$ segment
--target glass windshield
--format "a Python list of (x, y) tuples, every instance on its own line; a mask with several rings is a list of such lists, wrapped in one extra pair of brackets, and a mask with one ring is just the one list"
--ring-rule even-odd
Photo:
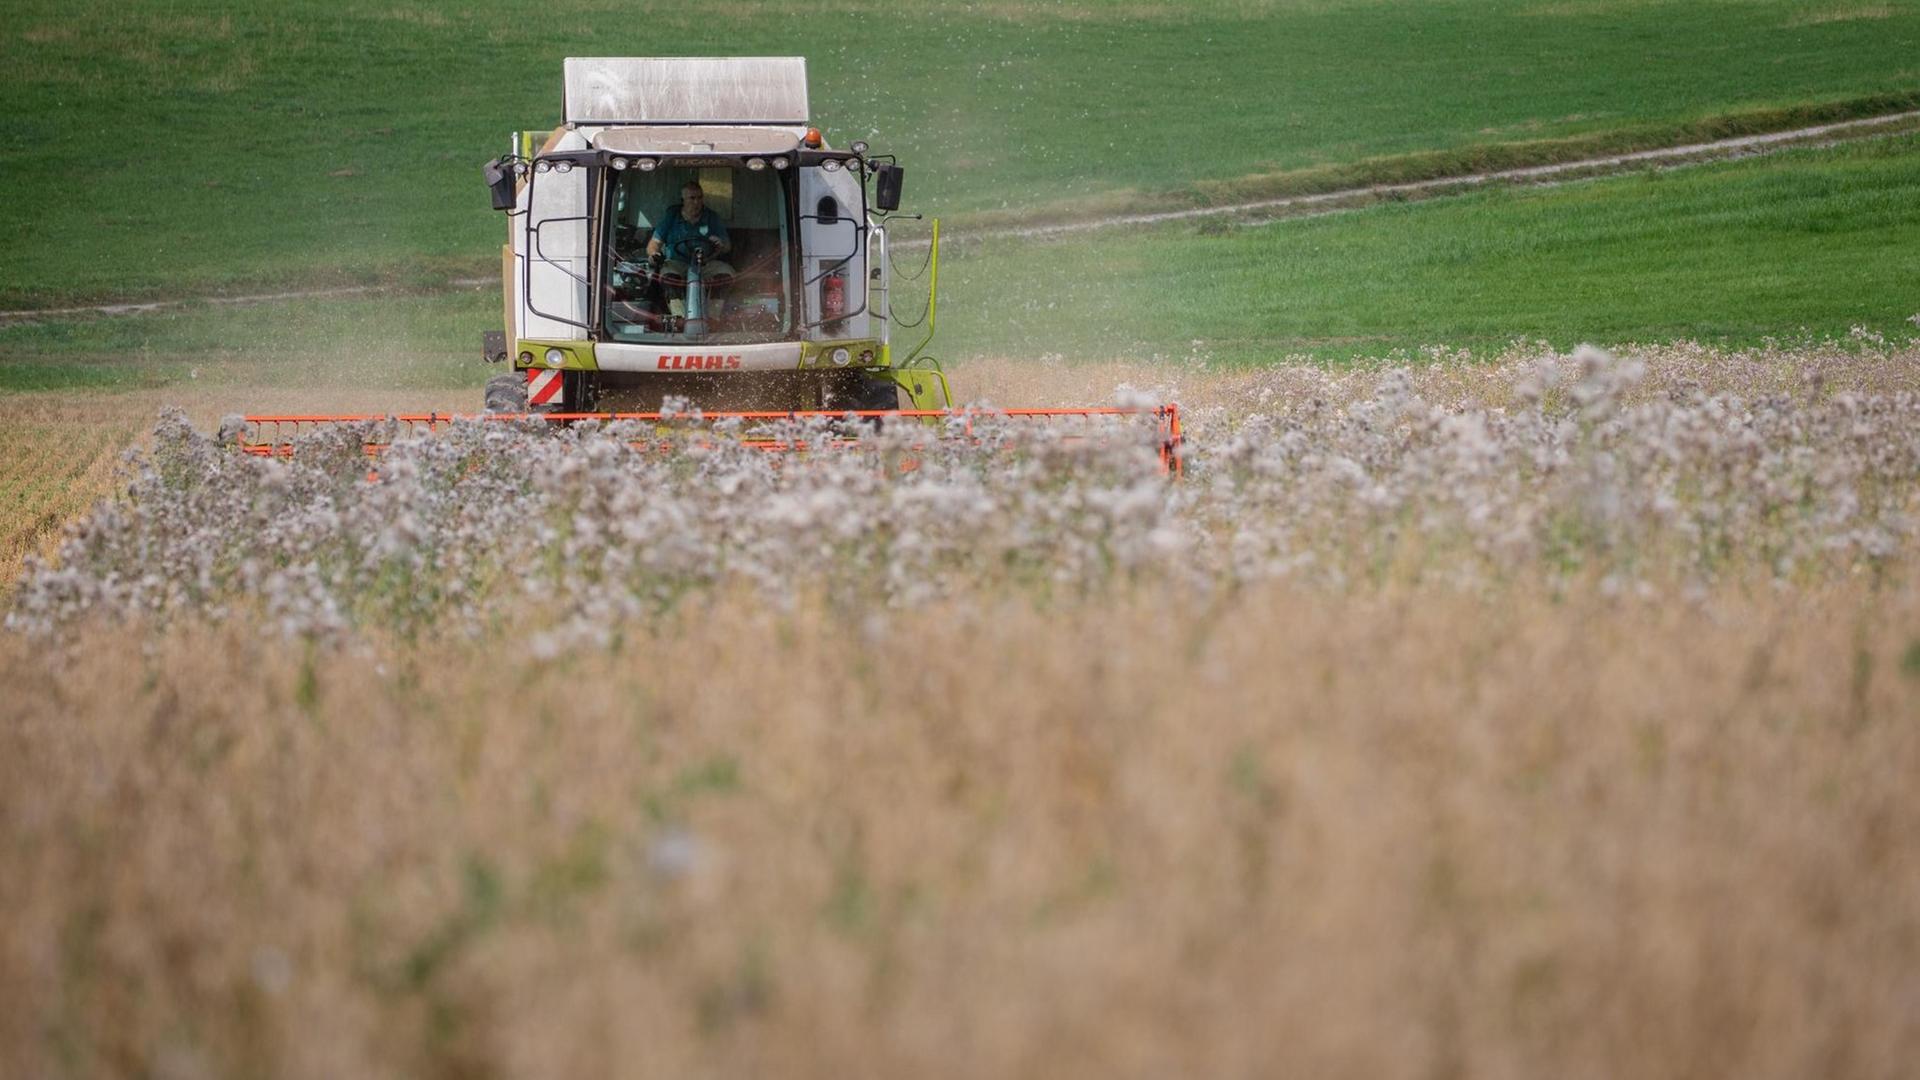
[(744, 343), (785, 337), (791, 328), (789, 265), (790, 226), (784, 172), (715, 165), (610, 172), (604, 324), (609, 340), (646, 343)]

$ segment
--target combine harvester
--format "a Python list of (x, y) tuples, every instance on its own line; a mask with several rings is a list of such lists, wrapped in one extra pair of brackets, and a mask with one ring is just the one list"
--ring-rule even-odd
[[(810, 450), (861, 442), (847, 424), (896, 417), (923, 420), (931, 433), (969, 438), (977, 421), (1069, 424), (1088, 433), (1128, 424), (1153, 424), (1165, 468), (1180, 471), (1179, 408), (955, 409), (945, 373), (928, 352), (937, 318), (939, 225), (933, 221), (923, 314), (898, 325), (926, 329), (916, 347), (896, 358), (888, 224), (899, 208), (904, 171), (891, 156), (870, 154), (864, 141), (832, 150), (810, 119), (804, 57), (767, 58), (569, 58), (565, 62), (563, 123), (549, 133), (519, 132), (511, 151), (485, 166), (493, 208), (506, 214), (509, 241), (502, 249), (504, 327), (482, 335), (485, 359), (512, 368), (487, 382), (484, 413), (477, 416), (248, 416), (241, 448), (256, 454), (292, 454), (299, 435), (327, 426), (362, 424), (372, 454), (387, 445), (377, 431), (431, 431), (458, 420), (568, 422), (626, 420), (667, 426), (714, 425), (767, 450)], [(786, 434), (767, 436), (759, 426), (776, 422)]]

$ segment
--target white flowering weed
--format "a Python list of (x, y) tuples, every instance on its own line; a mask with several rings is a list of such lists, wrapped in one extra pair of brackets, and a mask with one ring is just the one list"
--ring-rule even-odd
[[(1811, 358), (1796, 388), (1744, 393), (1685, 347), (1644, 355), (1538, 353), (1471, 370), (1449, 362), (1344, 372), (1279, 367), (1239, 386), (1233, 399), (1188, 410), (1183, 480), (1162, 475), (1152, 422), (1112, 424), (1096, 432), (976, 419), (969, 438), (935, 440), (917, 423), (854, 430), (786, 425), (768, 434), (789, 441), (853, 436), (854, 449), (775, 455), (698, 427), (665, 438), (633, 425), (557, 430), (468, 423), (431, 437), (398, 436), (369, 483), (357, 430), (308, 436), (292, 461), (252, 458), (168, 415), (126, 496), (80, 525), (53, 564), (29, 569), (7, 625), (47, 633), (85, 616), (218, 619), (255, 608), (286, 634), (336, 636), (360, 630), (481, 634), (509, 619), (535, 618), (545, 649), (609, 642), (623, 626), (720, 587), (744, 587), (779, 603), (810, 590), (849, 610), (904, 605), (991, 589), (1071, 598), (1141, 581), (1204, 593), (1285, 577), (1334, 590), (1395, 581), (1437, 581), (1468, 590), (1520, 579), (1597, 577), (1623, 588), (1711, 582), (1730, 574), (1791, 582), (1882, 566), (1911, 542), (1920, 483), (1920, 397), (1913, 389), (1845, 388), (1872, 379), (1844, 367), (1895, 361), (1851, 353)], [(1154, 405), (1170, 393), (1122, 384), (1111, 393), (1128, 405)]]

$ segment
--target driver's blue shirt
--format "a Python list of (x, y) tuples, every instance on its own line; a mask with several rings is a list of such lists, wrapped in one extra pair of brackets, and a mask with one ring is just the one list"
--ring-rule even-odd
[(695, 245), (689, 244), (677, 251), (675, 245), (683, 240), (703, 238), (716, 242), (730, 242), (725, 226), (711, 209), (703, 208), (697, 222), (688, 222), (677, 205), (665, 220), (655, 227), (653, 237), (661, 241), (664, 253), (670, 258), (680, 258), (690, 254)]

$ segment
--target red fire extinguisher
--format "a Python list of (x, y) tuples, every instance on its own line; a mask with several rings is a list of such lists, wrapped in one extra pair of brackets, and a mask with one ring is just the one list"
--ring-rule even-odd
[(844, 317), (846, 312), (846, 278), (843, 271), (836, 270), (825, 275), (822, 280), (822, 315), (825, 320), (836, 321)]

